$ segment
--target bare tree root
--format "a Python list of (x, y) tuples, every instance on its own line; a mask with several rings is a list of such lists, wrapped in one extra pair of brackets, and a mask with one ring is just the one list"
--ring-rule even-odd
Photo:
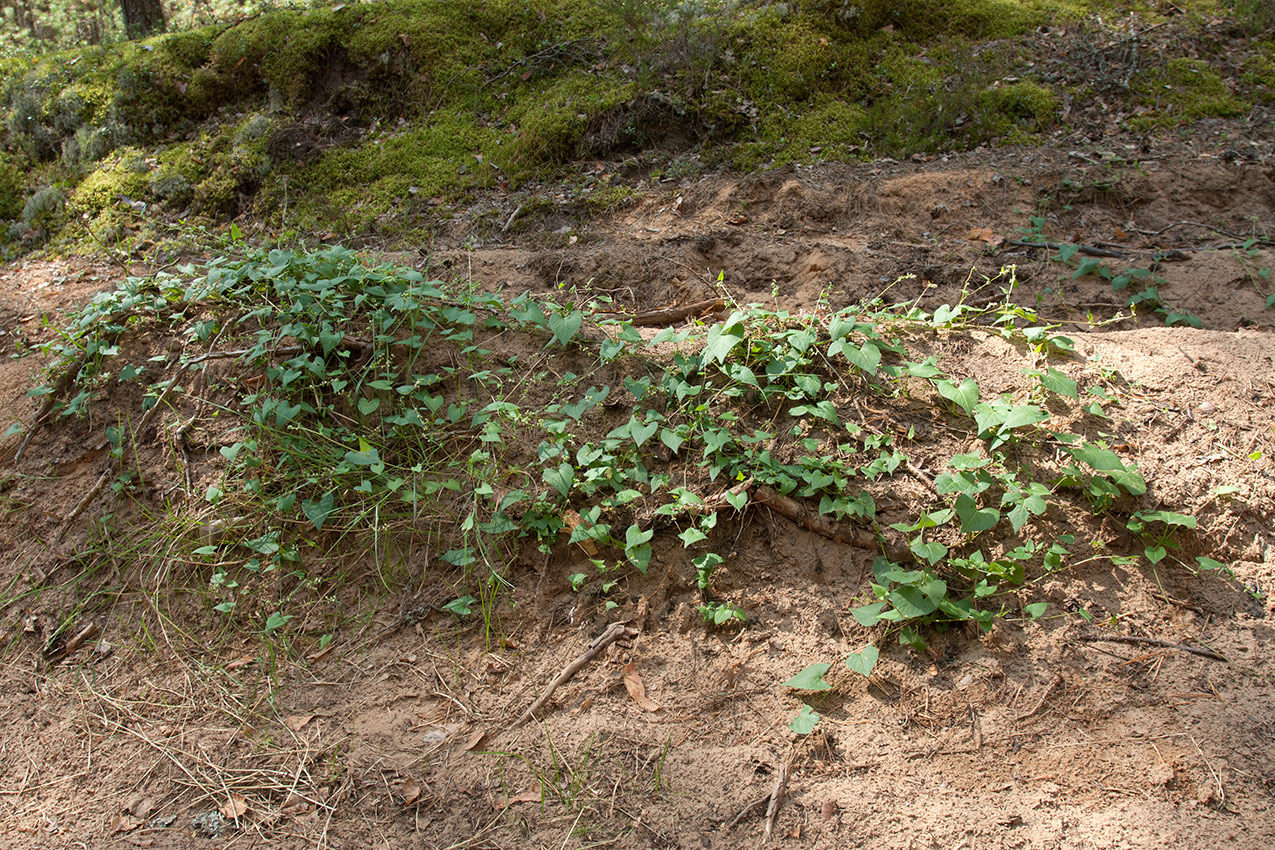
[(85, 355), (81, 354), (77, 357), (69, 360), (50, 392), (46, 396), (31, 425), (28, 429), (13, 459), (15, 466), (19, 463), (34, 436), (51, 418), (57, 402), (67, 391), (84, 364)]
[(847, 544), (858, 548), (882, 551), (894, 561), (907, 560), (908, 554), (902, 547), (885, 542), (869, 532), (855, 529), (845, 529), (833, 520), (810, 509), (796, 500), (779, 493), (767, 485), (754, 484), (751, 489), (754, 500), (792, 521), (799, 526), (839, 544)]
[[(54, 540), (54, 546), (61, 543), (74, 520), (79, 517), (104, 489), (107, 483), (119, 470), (123, 461), (123, 453), (118, 456), (112, 455), (109, 460), (107, 466), (95, 483), (66, 516)], [(175, 375), (157, 399), (155, 404), (145, 413), (134, 432), (134, 444), (137, 437), (144, 433), (178, 384)]]

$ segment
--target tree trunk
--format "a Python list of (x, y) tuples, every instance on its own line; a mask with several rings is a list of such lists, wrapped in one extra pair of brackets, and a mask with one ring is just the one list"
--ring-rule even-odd
[(141, 38), (164, 30), (166, 25), (163, 9), (159, 0), (120, 0), (120, 4), (123, 15), (127, 37), (131, 39)]

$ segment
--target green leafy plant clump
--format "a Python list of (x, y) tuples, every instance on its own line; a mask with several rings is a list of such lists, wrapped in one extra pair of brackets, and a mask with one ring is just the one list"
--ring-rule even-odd
[[(1105, 377), (1086, 378), (1060, 370), (1073, 345), (1009, 299), (1013, 272), (998, 277), (1007, 299), (991, 306), (947, 305), (929, 314), (913, 305), (868, 304), (809, 316), (740, 305), (722, 322), (644, 335), (597, 302), (574, 303), (495, 292), (388, 265), (370, 265), (348, 249), (254, 251), (234, 242), (229, 258), (130, 281), (93, 301), (50, 352), (59, 355), (42, 419), (86, 416), (129, 386), (143, 392), (145, 409), (177, 421), (186, 442), (201, 427), (210, 453), (199, 484), (179, 510), (193, 513), (182, 543), (187, 562), (206, 572), (215, 611), (277, 631), (281, 601), (263, 592), (270, 573), (303, 583), (322, 580), (327, 565), (368, 550), (389, 561), (422, 548), (434, 554), (425, 568), (456, 589), (452, 613), (498, 617), (521, 550), (585, 558), (591, 567), (570, 577), (571, 587), (615, 608), (659, 557), (692, 573), (706, 622), (721, 627), (747, 619), (729, 575), (730, 527), (757, 502), (819, 531), (878, 551), (867, 596), (851, 612), (871, 644), (845, 660), (850, 669), (869, 674), (888, 637), (921, 649), (929, 630), (966, 622), (987, 631), (1002, 617), (1041, 617), (1045, 603), (1019, 601), (1034, 583), (1077, 562), (1144, 557), (1154, 565), (1171, 558), (1176, 534), (1193, 526), (1188, 515), (1132, 511), (1149, 485), (1112, 446), (1107, 408), (1118, 403)], [(948, 429), (964, 433), (967, 451), (926, 461), (943, 469), (908, 519), (882, 524), (877, 506), (902, 477), (922, 475), (896, 433), (875, 428), (860, 409), (926, 398)], [(977, 327), (1011, 338), (1032, 354), (1023, 395), (987, 395), (977, 381), (910, 353), (909, 339)], [(1085, 552), (1070, 534), (1055, 534), (1053, 521), (1071, 511), (1129, 515), (1129, 531), (1146, 542), (1137, 555)], [(105, 500), (153, 488), (124, 458), (139, 442), (128, 426), (113, 422), (105, 427), (118, 473)], [(126, 342), (142, 333), (183, 339), (182, 354), (151, 356)], [(1083, 428), (1079, 434), (1055, 425), (1061, 404)], [(218, 382), (207, 370), (228, 363), (231, 376)], [(5, 437), (27, 439), (15, 425)]]

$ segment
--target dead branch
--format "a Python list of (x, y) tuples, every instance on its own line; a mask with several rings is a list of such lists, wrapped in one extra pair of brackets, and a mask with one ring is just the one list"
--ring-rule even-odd
[[(187, 368), (207, 361), (238, 358), (256, 352), (257, 348), (246, 348), (234, 350), (209, 352), (186, 361), (183, 365)], [(353, 337), (345, 337), (337, 343), (336, 348), (354, 353), (361, 353), (371, 346), (370, 342)], [(275, 356), (293, 356), (315, 350), (311, 347), (297, 345), (278, 348), (268, 352)]]
[(635, 637), (638, 631), (628, 628), (622, 620), (612, 624), (590, 644), (589, 648), (566, 666), (519, 718), (504, 731), (513, 731), (521, 726), (534, 716), (535, 712), (539, 711), (558, 688), (569, 680), (580, 670), (611, 644), (621, 639)]
[(764, 805), (768, 804), (772, 797), (772, 792), (767, 793), (745, 805), (740, 811), (726, 826), (727, 830), (733, 828), (745, 817), (754, 810)]
[(1108, 642), (1154, 646), (1179, 650), (1212, 660), (1229, 663), (1229, 659), (1212, 650), (1180, 642), (1174, 642), (1161, 639), (1128, 635), (1104, 635), (1087, 633), (1078, 635), (1074, 639), (1083, 642)]
[[(122, 464), (122, 455), (110, 457), (105, 469), (91, 488), (80, 500), (65, 518), (54, 540), (55, 545), (60, 544), (70, 526), (97, 497)], [(178, 386), (175, 376), (156, 400), (155, 404), (145, 413), (134, 432), (134, 441), (144, 433), (153, 419), (158, 414), (169, 395)]]
[(95, 636), (99, 630), (99, 625), (95, 623), (89, 623), (73, 636), (59, 646), (45, 652), (45, 657), (51, 664), (55, 664), (69, 656), (82, 646), (85, 642)]
[(1062, 682), (1062, 675), (1057, 672), (1045, 688), (1041, 696), (1030, 710), (1017, 716), (1017, 721), (1022, 721), (1030, 718), (1040, 711), (1043, 706), (1058, 684)]
[[(1107, 258), (1119, 258), (1127, 256), (1126, 252), (1086, 245), (1076, 245), (1078, 252), (1089, 256)], [(1026, 248), (1038, 248), (1052, 250), (1059, 250), (1062, 246), (1057, 243), (1020, 240), (1007, 240), (1002, 244)]]

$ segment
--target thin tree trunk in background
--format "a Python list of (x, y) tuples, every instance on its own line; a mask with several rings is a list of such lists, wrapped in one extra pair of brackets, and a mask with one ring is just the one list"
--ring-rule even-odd
[(163, 11), (160, 0), (119, 0), (124, 20), (127, 37), (131, 39), (141, 38), (164, 30), (166, 25)]

